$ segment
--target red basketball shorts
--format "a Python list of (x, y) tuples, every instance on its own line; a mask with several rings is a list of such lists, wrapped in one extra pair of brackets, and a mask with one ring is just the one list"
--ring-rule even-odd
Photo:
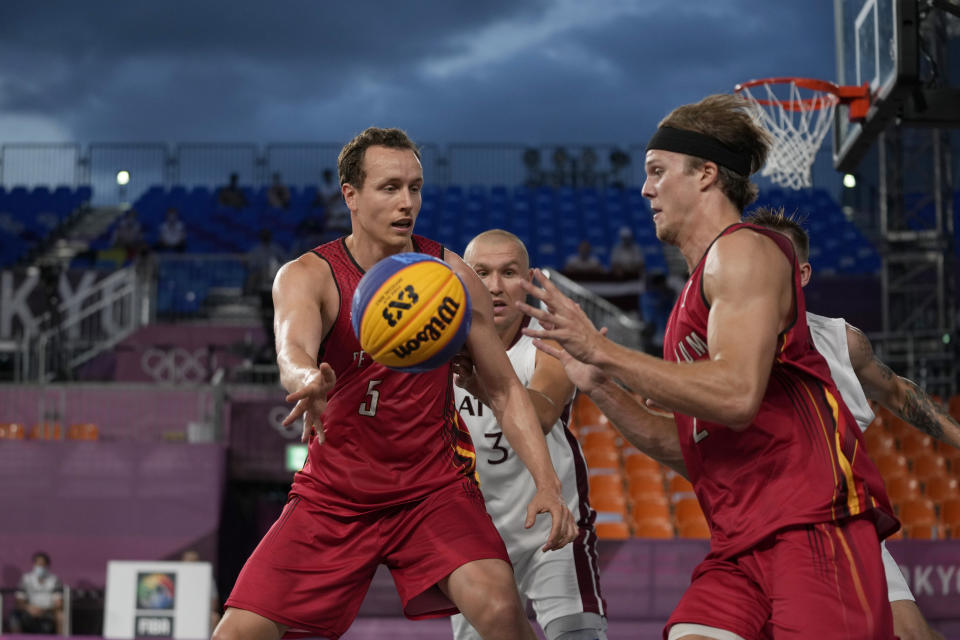
[(873, 524), (865, 518), (856, 518), (839, 525), (828, 523), (788, 528), (775, 533), (752, 549), (734, 558), (722, 560), (709, 557), (695, 569), (691, 583), (669, 620), (663, 634), (666, 640), (671, 626), (680, 623), (690, 623), (727, 630), (749, 640), (773, 638), (792, 639), (843, 638), (847, 640), (890, 640), (894, 638), (892, 621), (878, 539)]
[(350, 517), (337, 517), (329, 515), (299, 496), (293, 496), (244, 566), (225, 605), (250, 611), (289, 627), (286, 637), (321, 636), (336, 640), (353, 622), (379, 564), (386, 564), (391, 571), (407, 617), (414, 619), (450, 615), (458, 611), (435, 584), (460, 566), (473, 560), (497, 558), (509, 562), (507, 551), (485, 508), (479, 489), (471, 479), (465, 479), (418, 501)]

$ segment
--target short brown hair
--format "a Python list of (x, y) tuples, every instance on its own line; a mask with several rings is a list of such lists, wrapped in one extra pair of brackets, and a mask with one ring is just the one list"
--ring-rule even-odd
[(766, 207), (757, 207), (744, 221), (779, 232), (787, 236), (791, 241), (796, 251), (799, 262), (809, 262), (809, 236), (800, 223), (804, 220), (798, 216), (786, 214), (783, 208), (775, 209)]
[[(759, 170), (764, 164), (773, 139), (753, 115), (750, 104), (740, 96), (729, 94), (718, 94), (709, 96), (696, 103), (681, 106), (675, 109), (660, 122), (658, 126), (665, 126), (697, 132), (714, 138), (730, 149), (749, 158), (751, 175)], [(759, 188), (746, 176), (738, 174), (724, 166), (719, 165), (719, 185), (722, 191), (741, 212), (756, 199)], [(703, 166), (706, 160), (692, 156), (686, 167), (691, 171)]]
[(374, 127), (369, 127), (355, 137), (343, 147), (338, 157), (338, 169), (340, 185), (348, 183), (358, 189), (362, 187), (366, 176), (363, 164), (366, 149), (372, 146), (381, 146), (397, 149), (410, 149), (420, 161), (420, 152), (416, 145), (403, 130), (396, 128), (385, 129)]

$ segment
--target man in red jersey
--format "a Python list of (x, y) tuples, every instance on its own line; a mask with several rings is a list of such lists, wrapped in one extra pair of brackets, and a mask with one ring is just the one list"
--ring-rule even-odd
[[(548, 306), (543, 311), (524, 305), (524, 310), (540, 320), (544, 328), (527, 334), (557, 341), (564, 349), (542, 347), (563, 360), (569, 375), (639, 448), (658, 455), (689, 477), (711, 526), (711, 550), (663, 631), (668, 640), (788, 638), (892, 639), (893, 634), (878, 541), (898, 528), (878, 472), (864, 453), (861, 433), (831, 379), (828, 366), (812, 344), (796, 260), (791, 242), (777, 232), (741, 223), (741, 213), (758, 192), (748, 177), (762, 166), (771, 141), (751, 116), (746, 102), (734, 95), (718, 95), (676, 109), (664, 119), (647, 147), (644, 196), (649, 199), (659, 240), (678, 247), (692, 272), (671, 313), (664, 342), (665, 361), (614, 344), (596, 330), (581, 309), (545, 280), (543, 289), (527, 287)], [(674, 412), (672, 417), (650, 413), (616, 382)], [(678, 434), (682, 456), (674, 452)]]
[(350, 301), (364, 271), (389, 255), (416, 250), (446, 260), (465, 282), (472, 300), (473, 320), (466, 344), (502, 429), (536, 481), (537, 492), (526, 511), (526, 525), (531, 527), (538, 513), (549, 513), (553, 523), (543, 550), (560, 548), (577, 536), (577, 526), (564, 502), (529, 395), (516, 377), (493, 326), (491, 298), (474, 272), (458, 256), (412, 231), (421, 205), (422, 169), (417, 148), (401, 130), (368, 128), (343, 148), (338, 161), (343, 196), (351, 212), (352, 234), (319, 247), (282, 267), (274, 284), (278, 362), (288, 401), (297, 402), (284, 424), (302, 418), (310, 456), (296, 477), (285, 510), (247, 561), (226, 604), (228, 608), (213, 635), (216, 640), (317, 636), (337, 639), (351, 624), (379, 564), (389, 566), (408, 618), (426, 618), (462, 612), (484, 638), (535, 638), (519, 599), (505, 547), (486, 511), (476, 482), (473, 445), (455, 410), (450, 364), (419, 374), (395, 372), (373, 361), (361, 349), (350, 324)]

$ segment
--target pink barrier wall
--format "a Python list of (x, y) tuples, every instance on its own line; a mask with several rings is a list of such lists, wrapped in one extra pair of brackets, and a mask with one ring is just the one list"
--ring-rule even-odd
[(225, 478), (225, 450), (217, 444), (174, 444), (131, 442), (82, 442), (0, 441), (0, 587), (14, 587), (37, 549), (51, 553), (53, 570), (67, 585), (103, 587), (108, 559), (175, 559), (183, 549), (199, 546), (203, 559), (216, 560), (216, 539)]
[[(692, 572), (708, 551), (708, 542), (699, 540), (654, 540), (633, 539), (625, 541), (602, 541), (600, 547), (601, 587), (611, 619), (640, 621), (649, 620), (665, 621), (690, 583)], [(960, 634), (960, 540), (930, 541), (904, 541), (889, 541), (888, 548), (900, 565), (909, 584), (914, 591), (918, 605), (929, 620), (944, 628), (956, 629)], [(361, 609), (361, 615), (400, 615), (400, 603), (388, 571), (381, 567)]]
[(146, 326), (124, 340), (111, 351), (98, 357), (85, 368), (90, 378), (128, 382), (156, 382), (177, 384), (206, 383), (220, 366), (228, 370), (242, 363), (256, 353), (264, 340), (262, 328), (243, 326), (164, 324), (160, 323)]
[(202, 421), (212, 413), (211, 393), (204, 388), (189, 386), (178, 388), (154, 385), (92, 385), (74, 383), (50, 385), (0, 385), (0, 422), (20, 422), (28, 429), (34, 424), (49, 419), (59, 421), (65, 430), (72, 423), (91, 422), (97, 424), (101, 440), (129, 440), (154, 441), (185, 434), (188, 423)]
[[(216, 559), (216, 542), (226, 472), (224, 447), (214, 444), (182, 444), (127, 442), (72, 442), (0, 441), (0, 587), (13, 587), (33, 552), (41, 548), (52, 553), (54, 571), (73, 587), (103, 586), (106, 562), (111, 559), (173, 559), (185, 548), (198, 546), (205, 558)], [(688, 586), (691, 573), (707, 552), (707, 542), (694, 540), (638, 540), (606, 541), (600, 547), (601, 585), (613, 621), (661, 625)], [(891, 541), (888, 547), (901, 566), (923, 612), (934, 625), (954, 638), (960, 628), (960, 540), (936, 541)], [(367, 616), (398, 616), (400, 603), (388, 571), (379, 571), (360, 612)], [(250, 429), (259, 429), (263, 407), (243, 406), (241, 413), (251, 416)]]

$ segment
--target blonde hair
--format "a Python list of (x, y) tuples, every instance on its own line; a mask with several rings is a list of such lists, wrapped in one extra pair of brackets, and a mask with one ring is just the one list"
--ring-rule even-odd
[[(731, 150), (749, 159), (751, 176), (763, 166), (773, 141), (772, 135), (760, 125), (753, 112), (753, 107), (741, 97), (733, 94), (717, 94), (706, 97), (699, 102), (678, 107), (662, 120), (659, 125), (697, 132), (712, 137)], [(758, 197), (758, 188), (750, 179), (718, 164), (720, 189), (741, 212)], [(703, 166), (706, 160), (691, 156), (686, 167), (691, 171)]]

